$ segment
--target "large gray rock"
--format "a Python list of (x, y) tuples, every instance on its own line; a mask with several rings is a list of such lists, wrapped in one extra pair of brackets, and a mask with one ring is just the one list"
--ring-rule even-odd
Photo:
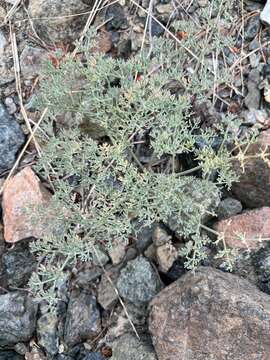
[(112, 355), (111, 360), (155, 360), (157, 359), (153, 348), (150, 339), (144, 338), (143, 337), (140, 341), (135, 335), (127, 333), (116, 340), (112, 345)]
[(149, 327), (155, 349), (159, 360), (185, 359), (196, 360), (223, 360), (268, 359), (270, 352), (270, 305), (269, 296), (259, 290), (245, 279), (207, 267), (201, 267), (195, 272), (188, 273), (162, 291), (150, 304)]
[(117, 283), (117, 287), (121, 296), (125, 299), (136, 305), (142, 305), (146, 304), (160, 291), (162, 287), (162, 283), (157, 272), (147, 259), (141, 256), (140, 256), (133, 260), (128, 262), (126, 266), (122, 269), (119, 277)]
[(37, 307), (30, 298), (26, 296), (16, 292), (14, 293), (8, 293), (0, 296), (0, 347), (10, 347), (19, 342), (29, 341), (35, 330), (36, 320)]
[[(90, 7), (80, 0), (30, 0), (29, 5), (29, 12), (31, 17), (34, 18), (33, 22), (35, 30), (40, 37), (51, 44), (73, 41), (78, 38), (86, 23), (89, 14), (80, 14), (89, 10)], [(78, 16), (72, 16), (76, 14)]]
[(65, 343), (69, 346), (73, 346), (85, 340), (93, 339), (100, 333), (101, 329), (101, 325), (100, 314), (96, 301), (95, 297), (89, 294), (81, 292), (77, 294), (73, 294), (69, 302), (67, 312), (66, 320), (65, 324), (64, 339)]
[(5, 171), (12, 167), (16, 159), (16, 155), (23, 144), (25, 139), (24, 135), (19, 125), (14, 118), (9, 115), (4, 105), (0, 101), (0, 174)]

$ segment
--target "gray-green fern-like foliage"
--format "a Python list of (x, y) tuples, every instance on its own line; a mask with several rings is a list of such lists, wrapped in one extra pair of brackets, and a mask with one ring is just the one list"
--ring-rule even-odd
[[(89, 36), (89, 41), (80, 51), (78, 57), (67, 56), (57, 68), (49, 62), (42, 81), (39, 100), (40, 108), (48, 107), (48, 116), (43, 129), (45, 145), (36, 168), (50, 183), (54, 192), (53, 198), (49, 207), (40, 211), (39, 216), (48, 216), (48, 232), (45, 237), (32, 243), (32, 249), (39, 257), (40, 265), (30, 282), (32, 289), (52, 303), (55, 299), (54, 295), (66, 278), (65, 268), (74, 266), (77, 261), (92, 261), (100, 249), (121, 242), (127, 242), (130, 235), (139, 230), (137, 224), (147, 226), (159, 221), (168, 226), (186, 241), (186, 246), (181, 250), (188, 268), (192, 268), (205, 258), (205, 245), (211, 241), (205, 232), (202, 233), (202, 226), (212, 215), (219, 201), (221, 185), (229, 185), (236, 179), (230, 164), (231, 153), (235, 140), (231, 119), (224, 116), (214, 129), (200, 129), (200, 120), (193, 111), (194, 100), (207, 101), (209, 89), (217, 88), (225, 80), (223, 71), (216, 73), (199, 63), (201, 70), (194, 74), (187, 69), (187, 63), (195, 60), (172, 40), (156, 39), (150, 57), (147, 50), (126, 61), (112, 58), (89, 51), (93, 46), (93, 36)], [(193, 170), (178, 166), (185, 157), (195, 161)], [(218, 136), (224, 140), (217, 147), (212, 146)], [(148, 156), (144, 161), (140, 155), (142, 150)]]

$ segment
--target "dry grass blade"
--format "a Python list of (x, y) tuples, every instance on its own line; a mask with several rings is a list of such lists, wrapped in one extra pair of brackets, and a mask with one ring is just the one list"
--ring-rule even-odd
[[(151, 33), (151, 28), (152, 16), (153, 4), (153, 0), (150, 0), (149, 6), (148, 8), (147, 17), (145, 25), (143, 37), (141, 47), (141, 51), (142, 51), (144, 46), (147, 32), (147, 29), (149, 29), (149, 37), (152, 38)], [(150, 53), (151, 51), (151, 49), (152, 45), (150, 48)]]
[[(89, 28), (93, 21), (103, 1), (104, 0), (95, 0), (95, 2), (86, 23), (79, 39), (78, 44), (74, 50), (72, 55), (75, 57), (77, 53), (79, 45), (82, 43), (89, 29)], [(103, 5), (108, 1), (106, 0), (105, 1)]]
[[(9, 24), (10, 32), (10, 37), (12, 50), (14, 66), (15, 79), (16, 83), (16, 88), (19, 99), (21, 112), (26, 124), (29, 131), (31, 135), (33, 135), (33, 132), (23, 103), (22, 92), (21, 80), (20, 75), (20, 67), (18, 53), (16, 37), (16, 35), (11, 24)], [(35, 138), (32, 136), (36, 149), (39, 155), (41, 155), (40, 150), (40, 148)]]
[(17, 10), (21, 2), (21, 0), (15, 0), (15, 1), (11, 8), (8, 12), (4, 19), (4, 24), (7, 24), (9, 20), (10, 20)]
[(120, 296), (118, 291), (110, 277), (106, 271), (100, 259), (99, 255), (94, 246), (93, 245), (93, 249), (100, 265), (106, 277), (110, 284), (113, 288), (125, 313), (130, 324), (137, 338), (140, 339), (140, 337), (129, 315), (126, 307), (123, 301)]
[(244, 60), (251, 56), (253, 54), (262, 50), (262, 48), (266, 47), (270, 45), (270, 41), (268, 41), (264, 43), (259, 47), (242, 56), (236, 61), (235, 62), (230, 68), (230, 70), (233, 70), (236, 66), (240, 65), (243, 61)]
[[(159, 25), (164, 29), (166, 33), (168, 33), (171, 38), (175, 40), (180, 47), (181, 48), (186, 51), (189, 55), (201, 65), (206, 66), (204, 62), (191, 50), (182, 44), (180, 40), (165, 26), (153, 15), (149, 14), (148, 10), (147, 10), (134, 0), (130, 0), (132, 3), (140, 9), (147, 14)], [(226, 83), (227, 86), (234, 91), (237, 95), (242, 95), (240, 91), (231, 84)], [(206, 69), (214, 75), (214, 71), (208, 67)], [(224, 100), (216, 94), (216, 96), (220, 101), (224, 102)]]
[(185, 47), (177, 37), (165, 26), (153, 15), (147, 10), (140, 5), (140, 4), (133, 0), (130, 0), (133, 4), (139, 8), (148, 15), (160, 26), (179, 44), (181, 48), (182, 48), (197, 61), (201, 61), (200, 60), (189, 48)]

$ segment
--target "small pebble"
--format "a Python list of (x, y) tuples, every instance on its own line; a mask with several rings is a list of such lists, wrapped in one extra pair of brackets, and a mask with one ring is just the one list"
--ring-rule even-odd
[(17, 109), (16, 104), (14, 102), (12, 97), (7, 97), (5, 100), (5, 104), (7, 108), (7, 110), (9, 113), (9, 114), (13, 115), (12, 114), (16, 113)]

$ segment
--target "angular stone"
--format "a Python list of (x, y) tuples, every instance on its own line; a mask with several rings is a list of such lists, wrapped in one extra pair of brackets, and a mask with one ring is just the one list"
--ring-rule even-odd
[(268, 359), (270, 352), (270, 307), (269, 296), (260, 291), (245, 279), (207, 267), (197, 268), (196, 273), (190, 272), (163, 290), (158, 295), (150, 304), (149, 327), (155, 349), (159, 360), (185, 359), (196, 360), (225, 360)]
[(58, 353), (59, 341), (57, 328), (58, 326), (58, 319), (55, 313), (46, 313), (39, 318), (37, 322), (37, 328), (38, 344), (43, 347), (50, 356), (54, 355)]
[(96, 301), (95, 297), (89, 294), (82, 292), (78, 294), (74, 294), (69, 301), (65, 325), (64, 338), (65, 343), (69, 346), (73, 346), (85, 340), (94, 339), (98, 335), (101, 330), (101, 326), (100, 313)]
[(21, 72), (24, 79), (27, 79), (32, 78), (40, 74), (41, 71), (43, 67), (46, 60), (49, 60), (49, 57), (47, 51), (41, 48), (26, 45), (21, 54), (20, 59)]
[(241, 213), (242, 209), (242, 205), (241, 202), (236, 199), (229, 197), (221, 201), (216, 211), (219, 219), (223, 219)]
[(111, 360), (155, 360), (157, 359), (153, 348), (150, 339), (137, 339), (134, 334), (125, 334), (116, 340), (112, 345), (112, 355)]
[[(25, 360), (49, 360), (45, 356), (41, 350), (36, 347), (33, 347), (31, 351), (32, 352), (27, 352), (25, 355)], [(68, 360), (70, 360), (69, 358)]]
[(110, 257), (113, 264), (116, 265), (118, 264), (122, 261), (125, 256), (126, 249), (126, 245), (124, 243), (120, 243), (112, 246), (108, 251)]
[(165, 273), (171, 268), (174, 262), (177, 258), (178, 257), (178, 253), (176, 249), (171, 243), (167, 243), (167, 244), (160, 246), (156, 249), (156, 256), (159, 266), (160, 270)]
[(19, 150), (23, 144), (25, 139), (24, 135), (19, 125), (15, 119), (11, 116), (9, 114), (6, 109), (4, 105), (0, 102), (0, 174), (5, 171), (11, 168), (16, 160), (16, 156)]
[(260, 17), (258, 16), (252, 16), (247, 22), (245, 29), (245, 39), (246, 41), (250, 41), (253, 40), (259, 31), (261, 26), (260, 19)]
[(111, 4), (111, 6), (107, 7), (106, 12), (105, 19), (107, 20), (106, 27), (108, 31), (117, 30), (122, 30), (126, 29), (128, 25), (127, 21), (127, 17), (125, 13), (124, 8), (118, 3), (113, 3), (115, 4)]
[(140, 256), (133, 260), (128, 262), (126, 266), (122, 269), (119, 277), (117, 283), (117, 287), (121, 296), (125, 299), (138, 306), (146, 304), (161, 290), (162, 284), (157, 272), (148, 260), (141, 256)]
[(133, 226), (136, 231), (133, 235), (135, 240), (135, 245), (139, 252), (141, 253), (145, 251), (152, 242), (152, 237), (154, 228), (157, 224), (154, 224), (150, 226), (146, 226), (142, 223), (136, 222), (134, 222)]
[(261, 92), (259, 88), (259, 84), (261, 80), (260, 73), (258, 69), (254, 69), (250, 71), (248, 78), (247, 86), (248, 92), (247, 96), (245, 98), (245, 103), (246, 107), (250, 110), (255, 109), (259, 109), (261, 100)]
[(266, 239), (270, 239), (270, 207), (264, 207), (259, 209), (249, 210), (241, 214), (230, 217), (230, 218), (218, 221), (214, 226), (215, 230), (219, 232), (224, 234), (224, 239), (226, 243), (229, 247), (243, 249), (256, 249), (261, 246), (261, 242)]
[[(112, 309), (115, 304), (117, 303), (118, 299), (118, 297), (114, 287), (113, 284), (111, 284), (116, 282), (119, 275), (119, 270), (116, 268), (108, 271), (107, 274), (103, 274), (101, 278), (101, 280), (98, 286), (98, 295), (97, 299), (99, 304), (106, 310)], [(108, 280), (108, 276), (112, 282), (112, 283)]]
[(31, 209), (31, 213), (35, 207), (43, 205), (46, 206), (50, 200), (51, 194), (42, 185), (39, 179), (35, 174), (30, 167), (26, 167), (12, 178), (7, 181), (4, 186), (2, 207), (4, 215), (3, 219), (4, 223), (4, 233), (5, 241), (8, 242), (14, 243), (20, 240), (31, 237), (39, 238), (43, 235), (46, 228), (45, 219), (41, 219), (39, 223), (34, 223), (30, 215), (26, 213), (26, 209)]
[(25, 240), (27, 241), (22, 241), (17, 244), (11, 249), (5, 252), (2, 257), (3, 270), (0, 269), (0, 279), (3, 278), (7, 286), (20, 288), (26, 285), (32, 273), (36, 267), (36, 260), (34, 256), (30, 251), (29, 246), (29, 241)]
[(164, 228), (159, 225), (157, 225), (154, 230), (153, 235), (153, 243), (154, 243), (156, 247), (164, 245), (170, 241), (171, 237)]
[(35, 330), (37, 307), (30, 298), (16, 292), (8, 293), (0, 296), (0, 348), (3, 347), (12, 346), (19, 342), (29, 341)]
[[(270, 206), (270, 171), (269, 166), (260, 156), (254, 157), (264, 151), (269, 153), (270, 147), (270, 128), (268, 130), (261, 132), (256, 143), (249, 145), (248, 149), (244, 154), (251, 157), (245, 161), (245, 167), (244, 172), (237, 161), (234, 164), (234, 169), (239, 177), (239, 181), (233, 184), (232, 189), (235, 197), (241, 201), (245, 205), (250, 208), (254, 208), (266, 206)], [(269, 156), (267, 158), (269, 162)]]

